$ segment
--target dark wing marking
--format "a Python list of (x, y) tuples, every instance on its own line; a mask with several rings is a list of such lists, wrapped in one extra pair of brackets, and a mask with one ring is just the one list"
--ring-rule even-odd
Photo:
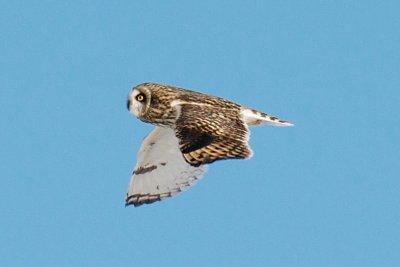
[(204, 164), (211, 163), (217, 160), (228, 159), (244, 159), (251, 156), (252, 152), (247, 143), (249, 136), (248, 130), (243, 121), (238, 109), (228, 109), (214, 108), (211, 106), (204, 106), (192, 104), (181, 104), (178, 118), (176, 122), (175, 131), (179, 141), (179, 147), (186, 161), (193, 166), (198, 166)]

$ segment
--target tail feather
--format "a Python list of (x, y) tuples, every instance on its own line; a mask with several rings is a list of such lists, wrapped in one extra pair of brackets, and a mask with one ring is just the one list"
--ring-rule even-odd
[(252, 126), (264, 124), (268, 124), (274, 126), (280, 126), (282, 127), (287, 126), (291, 126), (295, 125), (289, 122), (273, 116), (253, 109), (245, 108), (242, 111), (243, 118), (246, 124), (250, 126)]

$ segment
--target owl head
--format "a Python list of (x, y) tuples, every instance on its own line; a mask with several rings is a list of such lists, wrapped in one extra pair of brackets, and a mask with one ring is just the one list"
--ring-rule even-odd
[(150, 107), (151, 99), (151, 93), (149, 89), (145, 86), (141, 85), (134, 87), (131, 91), (128, 96), (127, 107), (130, 112), (138, 118), (142, 118), (147, 112)]
[[(179, 88), (153, 83), (143, 83), (133, 88), (128, 96), (127, 106), (129, 111), (140, 120), (157, 125), (168, 126), (173, 126), (177, 118), (178, 109), (174, 104), (176, 100), (186, 99), (196, 93)], [(185, 94), (189, 96), (185, 98)]]

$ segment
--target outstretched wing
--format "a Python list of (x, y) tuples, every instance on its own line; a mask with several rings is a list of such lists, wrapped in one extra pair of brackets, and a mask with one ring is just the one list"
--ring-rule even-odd
[(226, 159), (243, 159), (251, 157), (252, 152), (248, 144), (249, 136), (249, 132), (243, 120), (239, 110), (215, 108), (209, 105), (202, 105), (191, 103), (181, 103), (175, 107), (178, 109), (178, 116), (175, 127), (175, 133), (179, 140), (179, 147), (186, 161), (193, 166), (198, 166), (219, 160)]
[(143, 204), (147, 204), (162, 200), (183, 191), (188, 187), (196, 183), (207, 169), (206, 165), (196, 167), (192, 166), (185, 161), (179, 148), (178, 140), (173, 130), (169, 128), (155, 127), (144, 140), (138, 154), (138, 160), (132, 175), (128, 190), (126, 201), (126, 205), (131, 205), (138, 206)]

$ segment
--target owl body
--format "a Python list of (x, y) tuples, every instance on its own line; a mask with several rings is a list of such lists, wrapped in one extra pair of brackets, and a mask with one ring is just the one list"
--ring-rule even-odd
[[(222, 110), (227, 109), (239, 111), (240, 107), (239, 105), (222, 98), (208, 95), (202, 93), (181, 88), (158, 84), (150, 83), (144, 83), (134, 88), (128, 99), (128, 107), (132, 103), (133, 105), (132, 110), (139, 109), (141, 111), (133, 114), (143, 121), (146, 122), (161, 126), (173, 126), (178, 116), (176, 106), (181, 104), (202, 106), (204, 107), (221, 109)], [(144, 105), (136, 102), (135, 97), (139, 94), (144, 94), (146, 102)]]
[[(195, 182), (205, 171), (205, 166), (217, 160), (228, 159), (246, 159), (252, 157), (252, 151), (248, 145), (249, 135), (248, 127), (265, 123), (277, 126), (291, 126), (292, 124), (262, 112), (239, 105), (226, 99), (176, 87), (152, 83), (144, 83), (133, 88), (128, 97), (128, 108), (136, 117), (145, 122), (153, 124), (157, 126), (144, 141), (139, 154), (138, 163), (133, 173), (129, 187), (126, 205), (134, 204), (135, 206), (160, 200), (180, 192), (191, 184), (177, 181), (185, 180)], [(141, 158), (150, 158), (145, 162), (141, 162)], [(169, 154), (168, 160), (163, 158), (165, 154)], [(163, 159), (158, 161), (157, 157)], [(169, 173), (164, 172), (169, 169)]]

